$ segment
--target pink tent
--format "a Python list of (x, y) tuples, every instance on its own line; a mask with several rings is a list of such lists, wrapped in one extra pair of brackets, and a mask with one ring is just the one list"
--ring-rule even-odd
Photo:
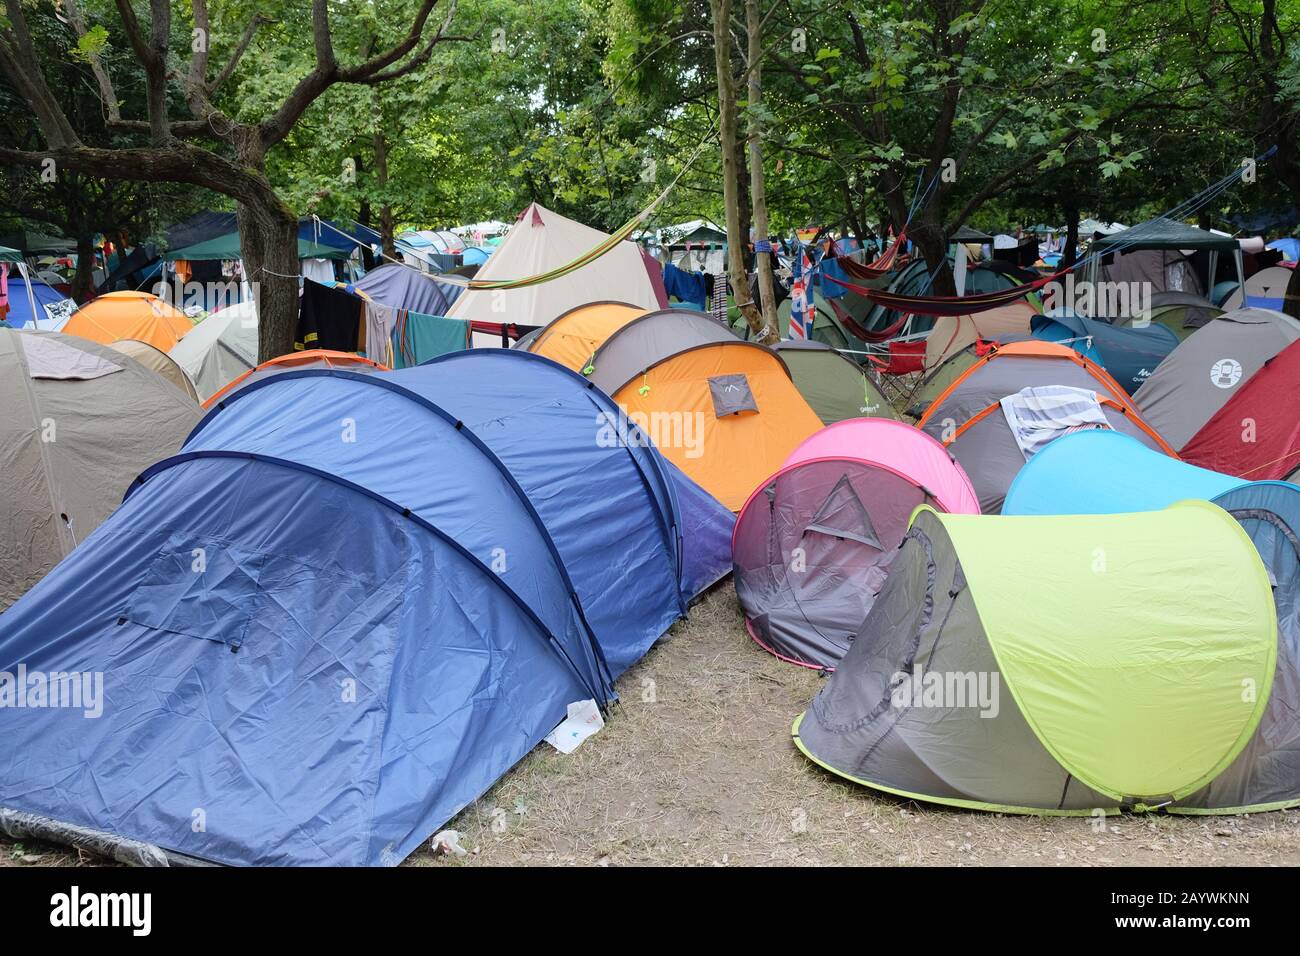
[(779, 471), (758, 488), (741, 509), (733, 535), (735, 582), (750, 633), (761, 646), (783, 659), (806, 666), (833, 669), (848, 648), (887, 577), (889, 565), (903, 539), (913, 510), (922, 503), (950, 513), (979, 514), (978, 498), (966, 474), (939, 442), (909, 424), (885, 419), (864, 418), (841, 421), (813, 434), (792, 452)]

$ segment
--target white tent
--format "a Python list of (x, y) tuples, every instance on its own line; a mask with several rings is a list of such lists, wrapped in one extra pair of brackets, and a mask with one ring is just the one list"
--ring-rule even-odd
[[(624, 241), (601, 257), (562, 278), (513, 290), (465, 290), (448, 311), (448, 317), (476, 321), (543, 326), (576, 306), (599, 301), (620, 301), (649, 310), (665, 307), (657, 296), (640, 248), (632, 241)], [(564, 217), (534, 203), (527, 208), (488, 261), (480, 269), (475, 278), (485, 280), (520, 279), (557, 269), (583, 256), (608, 238), (608, 234)], [(475, 345), (500, 345), (499, 337), (475, 333)]]
[(232, 305), (208, 316), (188, 333), (170, 350), (169, 355), (182, 369), (194, 384), (201, 401), (205, 401), (236, 377), (257, 365), (258, 353), (258, 322), (255, 301), (248, 300)]

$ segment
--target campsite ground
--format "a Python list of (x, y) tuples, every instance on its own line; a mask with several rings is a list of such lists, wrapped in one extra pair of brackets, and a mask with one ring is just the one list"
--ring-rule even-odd
[[(469, 854), (458, 859), (417, 851), (406, 865), (762, 865), (766, 864), (953, 865), (1300, 865), (1300, 811), (1216, 818), (1158, 816), (1110, 818), (1100, 832), (1090, 819), (1017, 817), (946, 810), (880, 796), (839, 780), (806, 761), (790, 743), (789, 725), (815, 693), (822, 679), (814, 672), (783, 663), (763, 652), (745, 634), (734, 590), (724, 582), (618, 683), (622, 702), (608, 726), (567, 757), (542, 744), (452, 824)], [(0, 865), (94, 864), (101, 861), (47, 845), (20, 845), (0, 841)]]

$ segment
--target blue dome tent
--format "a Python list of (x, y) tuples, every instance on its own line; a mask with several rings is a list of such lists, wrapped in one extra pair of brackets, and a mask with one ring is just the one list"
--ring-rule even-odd
[(563, 719), (570, 701), (613, 698), (611, 682), (678, 618), (696, 594), (728, 571), (731, 514), (680, 475), (649, 445), (596, 441), (602, 417), (618, 413), (611, 400), (571, 371), (530, 353), (488, 350), (455, 354), (422, 366), (380, 375), (307, 368), (258, 381), (215, 406), (177, 455), (146, 470), (116, 513), (0, 619), (0, 670), (101, 673), (103, 715), (88, 721), (80, 708), (0, 709), (0, 820), (9, 830), (80, 842), (137, 862), (193, 858), (233, 864), (394, 865), (485, 790)]
[(1065, 344), (1099, 364), (1131, 395), (1142, 385), (1158, 365), (1181, 342), (1177, 334), (1165, 325), (1153, 322), (1143, 326), (1116, 325), (1078, 315), (1068, 311), (1059, 311), (1049, 315), (1034, 316), (1031, 320), (1031, 330), (1035, 338)]

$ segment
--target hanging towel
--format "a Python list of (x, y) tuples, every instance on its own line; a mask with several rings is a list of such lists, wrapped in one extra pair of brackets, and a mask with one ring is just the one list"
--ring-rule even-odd
[(1110, 427), (1100, 406), (1097, 395), (1094, 391), (1069, 386), (1041, 386), (1025, 388), (1001, 399), (1001, 406), (1016, 442), (1027, 461), (1054, 439), (1077, 431)]
[(466, 320), (454, 319), (399, 310), (396, 316), (395, 328), (392, 335), (394, 368), (403, 368), (417, 365), (444, 354), (470, 348), (471, 323)]
[(399, 310), (368, 300), (364, 302), (366, 357), (389, 367), (394, 367), (393, 335)]

